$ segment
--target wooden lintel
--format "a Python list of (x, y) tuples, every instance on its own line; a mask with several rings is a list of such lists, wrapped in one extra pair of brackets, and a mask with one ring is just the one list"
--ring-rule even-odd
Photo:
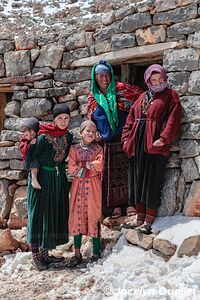
[(179, 43), (175, 42), (167, 42), (165, 43), (161, 43), (157, 44), (147, 45), (135, 47), (123, 49), (99, 55), (88, 57), (73, 61), (73, 62), (70, 67), (81, 67), (92, 66), (96, 63), (102, 58), (103, 58), (112, 64), (124, 63), (130, 60), (137, 59), (135, 58), (139, 59), (137, 60), (145, 58), (148, 59), (151, 57), (159, 56), (163, 55), (163, 52), (168, 49), (173, 49), (177, 47)]
[(26, 86), (11, 86), (9, 87), (0, 87), (0, 93), (4, 93), (8, 92), (6, 93), (17, 91), (23, 91), (28, 90), (28, 87)]
[(37, 74), (32, 75), (20, 76), (4, 78), (0, 79), (0, 84), (13, 84), (30, 83), (41, 80), (46, 79), (52, 76), (49, 74), (35, 73)]

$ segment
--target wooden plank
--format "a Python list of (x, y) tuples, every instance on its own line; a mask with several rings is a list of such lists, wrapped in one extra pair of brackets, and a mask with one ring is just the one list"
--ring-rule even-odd
[(9, 87), (0, 87), (0, 93), (5, 93), (17, 91), (23, 91), (28, 90), (28, 87), (26, 86), (11, 86)]
[(132, 61), (136, 59), (139, 60), (143, 58), (149, 59), (149, 57), (154, 57), (163, 55), (163, 52), (168, 49), (173, 49), (177, 47), (179, 43), (175, 42), (165, 42), (167, 43), (162, 43), (150, 45), (146, 45), (142, 46), (123, 49), (111, 52), (85, 58), (73, 61), (73, 62), (70, 67), (81, 67), (92, 66), (96, 63), (102, 58), (103, 58), (112, 64), (116, 64), (126, 62), (132, 60)]
[(6, 95), (2, 93), (1, 95), (0, 93), (0, 131), (3, 130), (4, 126), (5, 112), (5, 108), (7, 103), (6, 96)]
[(52, 76), (49, 74), (35, 73), (37, 74), (32, 75), (20, 76), (4, 78), (0, 79), (0, 84), (10, 84), (27, 83), (31, 83), (40, 80), (46, 79)]
[(121, 81), (124, 82), (129, 82), (129, 80), (130, 68), (128, 64), (122, 64), (121, 67)]

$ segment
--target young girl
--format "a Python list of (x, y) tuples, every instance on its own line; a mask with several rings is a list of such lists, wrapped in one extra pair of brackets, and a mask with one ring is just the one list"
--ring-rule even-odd
[[(36, 138), (38, 134), (39, 128), (39, 122), (36, 118), (32, 117), (30, 117), (24, 121), (24, 125), (25, 129), (23, 134), (21, 138), (20, 139), (20, 149), (22, 156), (22, 162), (24, 163), (31, 144), (35, 144), (36, 142)], [(39, 167), (39, 163), (37, 159), (35, 159), (30, 163), (31, 177), (31, 183), (34, 189), (41, 189), (41, 187), (37, 179), (37, 176)]]
[(74, 176), (71, 189), (70, 211), (69, 220), (69, 234), (74, 236), (75, 254), (71, 260), (71, 265), (75, 266), (82, 262), (82, 256), (80, 251), (82, 235), (88, 235), (93, 237), (93, 254), (92, 261), (96, 261), (100, 256), (100, 228), (102, 192), (101, 181), (101, 174), (103, 166), (103, 149), (94, 141), (96, 136), (97, 130), (96, 126), (93, 122), (88, 120), (83, 122), (80, 127), (81, 143), (73, 146), (72, 146), (69, 153), (68, 172)]

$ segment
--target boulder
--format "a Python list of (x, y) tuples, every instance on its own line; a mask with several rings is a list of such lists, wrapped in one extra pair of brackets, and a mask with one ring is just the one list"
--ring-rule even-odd
[(18, 243), (13, 237), (9, 228), (6, 229), (1, 232), (0, 233), (0, 252), (12, 250), (16, 250), (18, 247)]
[(193, 182), (191, 186), (189, 194), (185, 201), (185, 204), (183, 212), (185, 214), (183, 215), (195, 217), (200, 217), (200, 181), (193, 181)]
[(13, 207), (12, 207), (7, 226), (10, 228), (18, 229), (19, 228), (26, 227), (27, 225), (27, 220), (28, 216), (27, 209), (27, 187), (25, 186), (20, 186), (15, 192), (13, 200)]
[(154, 249), (164, 254), (165, 256), (169, 256), (169, 257), (173, 256), (176, 250), (177, 246), (175, 245), (174, 245), (167, 240), (158, 239), (154, 239), (153, 244), (153, 249)]
[(153, 246), (154, 234), (150, 234), (150, 235), (143, 234), (134, 229), (129, 229), (127, 232), (126, 236), (126, 240), (129, 242), (134, 245), (137, 245), (147, 250), (153, 249), (152, 248)]
[(182, 243), (179, 249), (178, 250), (178, 254), (177, 252), (178, 257), (183, 257), (184, 255), (189, 256), (197, 256), (200, 251), (200, 235), (195, 235), (197, 236), (192, 236), (185, 239)]

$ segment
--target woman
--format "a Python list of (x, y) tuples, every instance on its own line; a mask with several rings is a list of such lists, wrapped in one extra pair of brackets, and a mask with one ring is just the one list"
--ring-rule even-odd
[[(112, 67), (104, 60), (100, 60), (99, 63), (95, 64), (92, 70), (92, 85), (91, 92), (88, 97), (89, 101), (88, 112), (90, 117), (96, 124), (99, 135), (99, 139), (103, 141), (104, 151), (104, 164), (102, 198), (103, 196), (103, 209), (105, 214), (107, 214), (109, 209), (114, 209), (112, 216), (113, 218), (120, 217), (122, 213), (122, 207), (127, 207), (128, 201), (128, 160), (122, 148), (121, 135), (123, 127), (131, 105), (139, 96), (142, 92), (142, 88), (135, 86), (131, 86), (120, 82), (116, 82), (115, 79)], [(130, 215), (135, 212), (134, 207), (128, 207), (128, 214)]]
[(70, 112), (68, 106), (64, 103), (60, 104), (56, 104), (53, 110), (53, 115), (54, 119), (53, 124), (41, 125), (36, 144), (30, 146), (30, 149), (26, 158), (26, 167), (30, 168), (30, 162), (37, 158), (40, 166), (38, 173), (38, 180), (41, 186), (40, 190), (34, 188), (31, 184), (31, 179), (29, 173), (28, 192), (27, 200), (28, 206), (28, 217), (27, 240), (31, 245), (33, 261), (32, 264), (37, 270), (43, 270), (47, 269), (49, 263), (59, 261), (54, 257), (48, 256), (48, 250), (53, 249), (58, 245), (68, 243), (68, 208), (69, 204), (68, 185), (65, 169), (66, 163), (65, 161), (69, 151), (72, 141), (72, 136), (67, 129), (70, 117)]
[(141, 95), (131, 108), (122, 134), (122, 140), (124, 144), (123, 148), (129, 158), (129, 179), (130, 203), (136, 207), (136, 220), (130, 224), (125, 224), (124, 228), (134, 228), (138, 227), (137, 230), (146, 234), (151, 234), (151, 226), (156, 216), (157, 210), (160, 205), (160, 192), (164, 174), (164, 170), (170, 155), (170, 145), (177, 137), (179, 133), (181, 116), (181, 106), (178, 95), (176, 91), (168, 88), (166, 72), (164, 68), (157, 64), (149, 66), (144, 74), (144, 78), (149, 90)]

